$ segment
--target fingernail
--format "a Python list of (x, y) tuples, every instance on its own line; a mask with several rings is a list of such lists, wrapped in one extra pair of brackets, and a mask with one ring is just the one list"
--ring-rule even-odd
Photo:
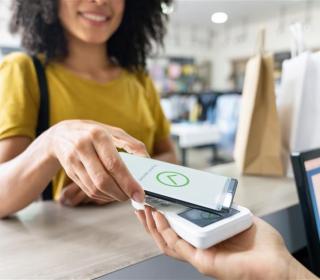
[(63, 202), (63, 204), (67, 206), (71, 206), (71, 203), (69, 199), (65, 199)]
[(133, 197), (132, 197), (134, 201), (141, 203), (145, 202), (144, 201), (144, 194), (139, 192), (135, 192), (133, 195)]

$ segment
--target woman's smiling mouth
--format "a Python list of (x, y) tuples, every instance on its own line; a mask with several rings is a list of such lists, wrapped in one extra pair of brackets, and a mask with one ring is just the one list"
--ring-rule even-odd
[(79, 12), (80, 16), (88, 22), (95, 25), (100, 25), (107, 22), (111, 19), (111, 17), (100, 13), (84, 12)]

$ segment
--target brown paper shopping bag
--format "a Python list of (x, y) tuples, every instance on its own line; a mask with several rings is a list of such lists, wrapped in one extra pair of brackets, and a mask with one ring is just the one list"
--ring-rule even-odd
[(264, 55), (262, 53), (250, 59), (247, 65), (246, 70), (241, 109), (234, 153), (236, 164), (240, 172), (244, 174), (278, 176), (283, 175), (284, 171), (281, 156), (281, 136), (280, 127), (276, 107), (273, 72), (273, 57), (270, 55)]

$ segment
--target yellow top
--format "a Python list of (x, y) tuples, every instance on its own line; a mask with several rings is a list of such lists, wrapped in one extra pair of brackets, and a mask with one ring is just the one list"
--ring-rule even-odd
[[(49, 63), (46, 67), (46, 72), (49, 90), (50, 110), (50, 126), (67, 119), (85, 119), (92, 120), (124, 129), (128, 133), (145, 144), (149, 153), (153, 155), (154, 143), (169, 136), (169, 124), (164, 115), (160, 105), (159, 97), (150, 78), (146, 75), (131, 73), (124, 70), (118, 78), (106, 83), (100, 83), (80, 77), (57, 63)], [(0, 139), (16, 136), (27, 136), (34, 139), (37, 122), (37, 116), (39, 108), (39, 91), (36, 73), (31, 58), (24, 53), (15, 53), (7, 56), (0, 64)], [(54, 198), (59, 198), (60, 190), (71, 181), (62, 169), (53, 180)]]

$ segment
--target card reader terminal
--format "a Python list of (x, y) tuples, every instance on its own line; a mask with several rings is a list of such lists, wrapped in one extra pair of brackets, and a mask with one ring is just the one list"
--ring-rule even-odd
[[(166, 217), (170, 225), (177, 234), (197, 248), (206, 249), (235, 235), (247, 229), (252, 225), (253, 217), (251, 213), (247, 208), (235, 205), (230, 208), (229, 212), (208, 212), (201, 210), (187, 207), (157, 198), (146, 196), (146, 200), (145, 204), (150, 206), (156, 209)], [(144, 209), (144, 205), (133, 201), (132, 204), (135, 209), (140, 210)]]

